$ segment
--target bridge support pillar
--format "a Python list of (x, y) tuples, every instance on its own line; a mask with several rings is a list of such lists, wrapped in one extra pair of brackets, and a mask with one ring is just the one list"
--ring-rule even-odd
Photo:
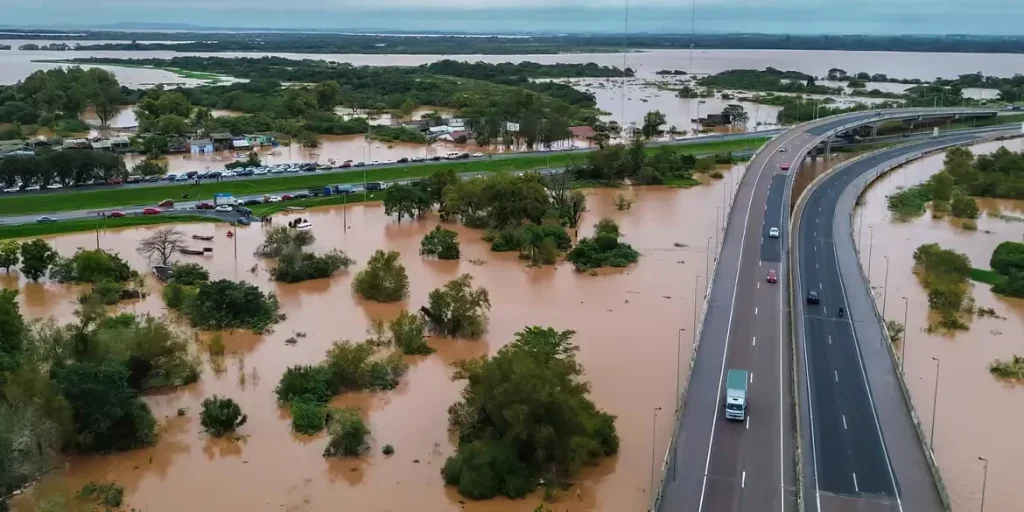
[(878, 132), (878, 125), (876, 124), (872, 125), (871, 126), (871, 137), (876, 137)]
[(825, 153), (825, 158), (827, 159), (829, 158), (831, 153), (831, 149), (832, 137), (830, 137), (826, 140)]

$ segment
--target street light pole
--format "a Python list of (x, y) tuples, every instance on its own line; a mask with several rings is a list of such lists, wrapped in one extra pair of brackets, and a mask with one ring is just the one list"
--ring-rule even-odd
[(719, 246), (718, 244), (719, 226), (719, 218), (721, 215), (721, 207), (716, 207), (716, 221), (715, 240), (715, 244), (716, 250)]
[(883, 321), (885, 318), (887, 298), (887, 279), (889, 267), (889, 258), (886, 254), (884, 257), (886, 262), (886, 268), (883, 287), (883, 302), (882, 315)]
[(712, 237), (708, 237), (707, 243), (706, 256), (706, 271), (705, 276), (710, 276), (710, 265), (711, 249), (711, 245)]
[(987, 484), (987, 479), (988, 459), (979, 456), (978, 459), (984, 462), (984, 469), (983, 486), (981, 500), (980, 512), (984, 512), (985, 504), (985, 500)]
[(656, 428), (657, 412), (663, 408), (661, 407), (657, 407), (653, 409), (652, 434), (652, 460), (651, 464), (650, 493), (654, 492), (653, 488), (654, 482), (656, 459), (656, 453), (655, 449), (656, 441)]
[(936, 363), (936, 369), (934, 390), (933, 399), (933, 411), (931, 428), (929, 449), (934, 453), (934, 437), (937, 403), (937, 393), (939, 381), (940, 361), (937, 357), (931, 357)]
[(868, 268), (867, 275), (868, 273), (869, 289), (870, 287), (871, 272), (871, 268), (873, 249), (873, 226), (869, 226), (869, 249), (868, 264)]
[[(677, 332), (677, 357), (676, 380), (676, 396), (675, 400), (676, 404), (676, 413), (678, 413), (680, 406), (680, 390), (681, 356), (681, 339), (684, 329), (679, 328)], [(695, 303), (694, 308), (696, 308), (696, 296), (694, 299)]]
[(907, 317), (909, 306), (909, 300), (906, 296), (902, 297), (905, 302), (904, 329), (901, 351), (900, 366), (901, 373), (904, 369), (905, 351), (908, 339), (909, 332), (907, 322)]

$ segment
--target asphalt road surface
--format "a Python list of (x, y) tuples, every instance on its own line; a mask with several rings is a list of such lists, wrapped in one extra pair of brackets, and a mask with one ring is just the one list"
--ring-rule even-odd
[[(796, 333), (803, 356), (798, 368), (804, 372), (806, 411), (802, 411), (809, 424), (804, 433), (810, 442), (804, 443), (806, 485), (805, 504), (807, 511), (931, 512), (944, 510), (898, 382), (895, 367), (888, 352), (867, 284), (863, 280), (852, 241), (850, 216), (860, 187), (849, 187), (856, 182), (865, 183), (873, 171), (889, 161), (933, 148), (983, 139), (982, 135), (954, 135), (885, 150), (837, 169), (809, 191), (797, 225), (798, 281), (796, 303), (801, 332)], [(819, 292), (820, 305), (806, 304), (806, 297), (811, 290)], [(843, 317), (837, 313), (840, 307), (845, 309)]]
[[(748, 165), (733, 202), (710, 294), (710, 298), (677, 432), (657, 509), (664, 511), (749, 511), (766, 512), (796, 510), (798, 489), (795, 476), (793, 408), (788, 327), (788, 303), (784, 301), (787, 268), (783, 264), (786, 224), (785, 185), (790, 176), (780, 168), (783, 163), (800, 162), (820, 137), (848, 125), (867, 124), (884, 117), (871, 111), (830, 118), (799, 126), (775, 138)], [(726, 369), (744, 369), (750, 373), (747, 419), (742, 422), (726, 420), (721, 413), (724, 393), (724, 378)], [(779, 285), (766, 282), (768, 270), (778, 271)], [(773, 226), (781, 231), (779, 239), (767, 236)], [(909, 116), (908, 110), (886, 114)]]

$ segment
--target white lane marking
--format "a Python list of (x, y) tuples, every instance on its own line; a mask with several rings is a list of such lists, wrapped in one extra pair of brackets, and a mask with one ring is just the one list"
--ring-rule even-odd
[[(717, 390), (712, 419), (712, 425), (705, 465), (700, 498), (698, 508), (698, 512), (702, 511), (709, 471), (715, 431), (718, 421), (719, 397), (721, 397), (722, 387), (724, 383), (725, 365), (727, 359), (730, 336), (735, 307), (731, 307), (720, 371), (719, 385)], [(747, 207), (747, 211), (741, 235), (741, 245), (737, 257), (737, 267), (741, 267), (743, 251), (745, 247), (746, 236), (754, 194), (758, 184), (768, 163), (769, 159), (766, 158), (754, 179)], [(741, 272), (737, 271), (734, 281), (733, 292), (733, 303), (738, 289), (738, 283)]]
[(756, 346), (756, 336), (752, 338), (752, 346)]
[(846, 418), (844, 413), (842, 416), (843, 426), (844, 424), (844, 429), (848, 429)]
[[(872, 414), (888, 470), (893, 491), (896, 496), (899, 511), (903, 512), (902, 502), (889, 457), (888, 450), (881, 429), (871, 391), (869, 386), (863, 361), (859, 347), (856, 330), (851, 320), (849, 324), (853, 335), (857, 350), (855, 350), (861, 371), (863, 383), (868, 396)], [(841, 272), (839, 265), (838, 253), (836, 248), (836, 244), (832, 244), (837, 274)], [(843, 300), (848, 305), (847, 295), (843, 280), (839, 279)], [(832, 220), (835, 222), (835, 215)]]
[(820, 281), (819, 284), (819, 290), (822, 290), (823, 288), (822, 284), (821, 283)]
[[(854, 472), (852, 473), (855, 490), (857, 492), (859, 492), (859, 488), (857, 480), (856, 473)], [(902, 510), (902, 507), (900, 503), (900, 507)]]
[(748, 414), (746, 418), (746, 429), (749, 429), (750, 423), (750, 415)]
[(835, 383), (839, 381), (837, 370), (834, 370)]
[(752, 383), (753, 381), (754, 374), (755, 373), (751, 372), (749, 374), (749, 382)]
[(832, 344), (832, 340), (831, 335), (828, 335), (828, 343), (831, 344)]
[(760, 281), (758, 281), (757, 283), (757, 287), (759, 290)]
[(823, 314), (827, 315), (827, 307), (825, 306), (823, 306)]
[(754, 314), (757, 315), (758, 313), (758, 309), (755, 305), (755, 309)]
[(746, 473), (744, 470), (742, 473), (741, 484), (741, 488), (744, 488), (745, 486), (745, 479)]

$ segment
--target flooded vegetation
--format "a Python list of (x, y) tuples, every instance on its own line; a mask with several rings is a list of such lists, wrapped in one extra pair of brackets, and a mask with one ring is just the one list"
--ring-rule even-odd
[[(341, 250), (356, 263), (332, 277), (296, 283), (273, 282), (269, 273), (275, 262), (253, 255), (265, 239), (261, 227), (237, 228), (211, 224), (178, 225), (186, 235), (214, 236), (210, 241), (190, 240), (189, 244), (213, 248), (201, 256), (180, 256), (181, 262), (198, 263), (210, 273), (196, 279), (243, 281), (276, 298), (283, 318), (260, 335), (248, 329), (201, 333), (190, 349), (201, 359), (199, 380), (183, 387), (148, 391), (143, 395), (156, 420), (159, 437), (154, 446), (108, 455), (75, 455), (14, 504), (17, 510), (33, 510), (32, 501), (57, 488), (73, 493), (89, 482), (115, 482), (124, 488), (124, 504), (148, 511), (174, 511), (186, 509), (335, 510), (339, 501), (370, 510), (532, 511), (544, 497), (539, 489), (523, 499), (469, 500), (445, 485), (440, 471), (457, 446), (449, 433), (448, 407), (458, 402), (465, 382), (453, 381), (455, 362), (496, 353), (532, 324), (575, 333), (571, 338), (595, 407), (616, 417), (618, 453), (585, 466), (549, 506), (575, 511), (639, 510), (647, 505), (652, 443), (652, 409), (673, 404), (676, 375), (688, 355), (692, 317), (694, 284), (703, 285), (707, 241), (715, 235), (711, 216), (721, 204), (728, 180), (711, 180), (710, 184), (690, 189), (644, 187), (587, 191), (578, 237), (602, 237), (593, 227), (602, 217), (614, 220), (624, 241), (641, 253), (638, 263), (622, 269), (602, 269), (594, 275), (574, 271), (571, 263), (527, 267), (516, 253), (492, 252), (481, 231), (456, 224), (440, 224), (457, 234), (461, 260), (442, 260), (419, 255), (421, 240), (440, 223), (434, 215), (400, 224), (378, 204), (331, 207), (278, 216), (275, 223), (301, 217), (311, 223), (315, 241), (305, 249), (315, 253)], [(392, 355), (372, 361), (392, 361), (393, 385), (323, 397), (327, 409), (354, 407), (368, 432), (361, 457), (324, 457), (324, 452), (346, 453), (345, 445), (331, 441), (333, 429), (360, 430), (349, 412), (325, 433), (303, 434), (293, 427), (295, 408), (279, 402), (275, 389), (290, 367), (326, 362), (349, 339), (358, 347), (376, 331), (380, 321), (390, 345), (424, 355)], [(441, 335), (464, 333), (425, 326), (427, 351), (414, 340), (417, 329), (401, 320), (403, 312), (435, 305), (434, 292), (464, 274), (472, 277), (468, 289), (486, 289), (491, 307), (478, 340)], [(166, 306), (160, 292), (163, 287), (147, 269), (148, 259), (136, 251), (137, 244), (160, 228), (133, 228), (48, 238), (59, 253), (70, 256), (78, 247), (111, 250), (143, 274), (146, 297), (118, 303), (113, 309), (169, 317), (184, 330), (188, 322)], [(25, 317), (71, 321), (84, 285), (62, 284), (45, 279), (33, 283), (14, 271), (0, 274), (3, 287), (20, 289), (17, 300)], [(408, 276), (408, 296), (389, 303), (366, 300), (352, 290), (352, 282), (377, 250), (396, 251)], [(230, 404), (216, 405), (230, 416), (232, 433), (216, 438), (203, 423), (203, 401), (214, 396), (231, 399), (246, 419), (243, 424)], [(659, 415), (654, 450), (663, 454), (671, 430), (672, 414)], [(614, 205), (620, 193), (633, 203), (622, 212)], [(313, 406), (304, 416), (323, 418), (321, 406)]]
[[(871, 284), (880, 308), (884, 301), (886, 320), (907, 324), (903, 345), (896, 345), (897, 353), (905, 354), (905, 378), (927, 436), (935, 416), (934, 450), (955, 511), (980, 511), (983, 471), (982, 456), (990, 461), (986, 498), (986, 510), (1014, 510), (1021, 499), (1019, 462), (1024, 455), (1018, 425), (1023, 418), (1019, 409), (1008, 405), (1022, 402), (1024, 390), (1000, 375), (1017, 370), (1016, 357), (1024, 353), (1024, 301), (995, 294), (986, 283), (973, 282), (965, 283), (966, 302), (973, 298), (974, 315), (961, 315), (966, 329), (929, 332), (928, 326), (941, 322), (941, 313), (930, 310), (928, 293), (919, 277), (910, 271), (915, 267), (914, 252), (920, 246), (931, 243), (966, 255), (974, 268), (987, 269), (994, 250), (1000, 243), (1024, 239), (1024, 202), (1017, 200), (977, 198), (980, 215), (976, 220), (976, 230), (964, 229), (959, 219), (918, 216), (903, 221), (887, 209), (887, 196), (929, 179), (942, 169), (944, 154), (940, 153), (906, 165), (875, 182), (865, 194), (854, 219), (862, 266), (870, 270)], [(988, 154), (1003, 146), (1012, 151), (1024, 149), (1024, 141), (1014, 140), (973, 146), (974, 154)], [(989, 370), (995, 361), (1009, 362), (996, 373)], [(938, 378), (937, 409), (931, 408)]]

